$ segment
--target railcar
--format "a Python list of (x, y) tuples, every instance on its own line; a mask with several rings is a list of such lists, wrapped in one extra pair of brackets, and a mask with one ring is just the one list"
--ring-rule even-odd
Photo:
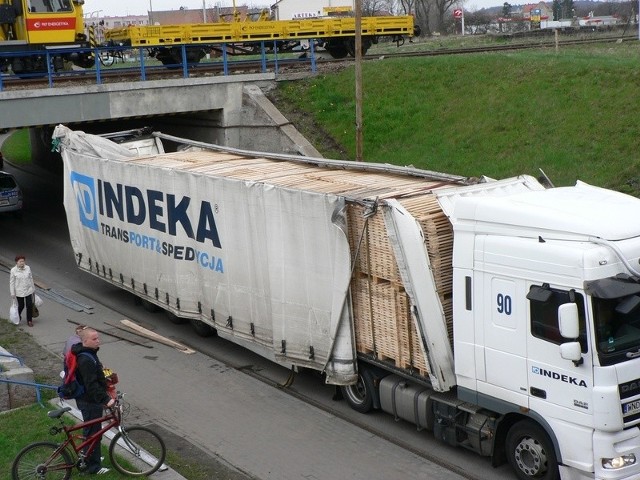
[(0, 71), (6, 73), (10, 69), (14, 74), (23, 75), (47, 72), (50, 68), (55, 71), (64, 69), (66, 60), (86, 69), (94, 65), (94, 60), (87, 37), (84, 31), (83, 10), (84, 0), (0, 0)]

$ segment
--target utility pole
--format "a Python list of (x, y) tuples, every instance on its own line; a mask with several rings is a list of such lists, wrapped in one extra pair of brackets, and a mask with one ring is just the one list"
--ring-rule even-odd
[(362, 105), (363, 101), (362, 78), (362, 0), (355, 0), (355, 89), (356, 118), (355, 120), (356, 134), (356, 156), (355, 160), (359, 162), (363, 160), (363, 120)]

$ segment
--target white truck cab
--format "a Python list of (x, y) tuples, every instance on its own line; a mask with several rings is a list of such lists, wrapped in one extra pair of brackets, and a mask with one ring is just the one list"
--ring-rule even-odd
[[(518, 193), (493, 194), (460, 196), (453, 201), (450, 216), (455, 231), (454, 252), (454, 335), (455, 367), (458, 398), (502, 414), (501, 422), (528, 416), (521, 433), (510, 441), (520, 443), (511, 462), (524, 479), (542, 472), (550, 454), (556, 455), (562, 478), (637, 478), (640, 474), (640, 270), (640, 199), (580, 183), (573, 187), (543, 189), (525, 178), (526, 189)], [(546, 449), (537, 429), (543, 429), (554, 449)]]

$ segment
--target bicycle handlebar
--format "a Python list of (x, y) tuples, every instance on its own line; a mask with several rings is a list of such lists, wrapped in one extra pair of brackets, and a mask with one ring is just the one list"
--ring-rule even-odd
[(125, 393), (123, 392), (118, 391), (115, 398), (113, 398), (114, 402), (115, 403), (111, 406), (105, 406), (105, 408), (109, 410), (113, 413), (118, 413), (122, 414), (122, 401), (124, 397)]

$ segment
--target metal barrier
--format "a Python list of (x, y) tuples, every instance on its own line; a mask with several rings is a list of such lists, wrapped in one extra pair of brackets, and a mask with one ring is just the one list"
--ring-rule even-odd
[(23, 361), (20, 357), (10, 354), (6, 353), (7, 354), (3, 353), (0, 352), (0, 357), (14, 358), (15, 359), (19, 361), (20, 366), (24, 366), (24, 362)]
[(26, 382), (15, 380), (4, 379), (0, 378), (0, 383), (17, 384), (17, 385), (30, 386), (34, 387), (36, 390), (36, 399), (39, 404), (44, 408), (45, 406), (42, 402), (41, 388), (48, 389), (57, 390), (57, 386), (50, 385), (33, 382)]
[[(0, 73), (0, 91), (6, 88), (7, 80), (33, 79), (47, 77), (49, 89), (54, 87), (55, 82), (67, 78), (81, 76), (85, 78), (95, 78), (95, 84), (102, 84), (105, 71), (131, 72), (139, 71), (141, 81), (146, 81), (148, 72), (154, 70), (181, 69), (183, 78), (188, 78), (191, 72), (203, 63), (187, 61), (187, 44), (175, 45), (181, 49), (181, 63), (161, 65), (150, 65), (150, 58), (145, 47), (104, 46), (92, 48), (71, 49), (49, 49), (42, 51), (0, 52), (0, 65), (5, 69), (5, 73)], [(295, 58), (278, 56), (278, 42), (259, 42), (259, 53), (262, 74), (266, 72), (269, 65), (273, 65), (276, 75), (282, 63), (309, 63), (312, 72), (316, 73), (315, 42), (310, 39), (308, 54)], [(95, 63), (93, 67), (68, 70), (60, 70), (59, 65), (60, 56), (68, 59), (70, 55), (86, 55), (90, 53)], [(222, 43), (216, 45), (220, 49), (222, 56), (221, 61), (207, 59), (207, 65), (219, 63), (224, 76), (230, 75), (230, 64), (240, 65), (246, 64), (248, 60), (230, 60), (227, 51), (233, 48), (232, 44)], [(16, 74), (11, 66), (24, 61), (31, 64), (39, 65), (38, 70), (34, 72), (22, 71)], [(267, 51), (267, 45), (271, 49), (271, 53)], [(294, 53), (308, 53), (302, 51)]]

